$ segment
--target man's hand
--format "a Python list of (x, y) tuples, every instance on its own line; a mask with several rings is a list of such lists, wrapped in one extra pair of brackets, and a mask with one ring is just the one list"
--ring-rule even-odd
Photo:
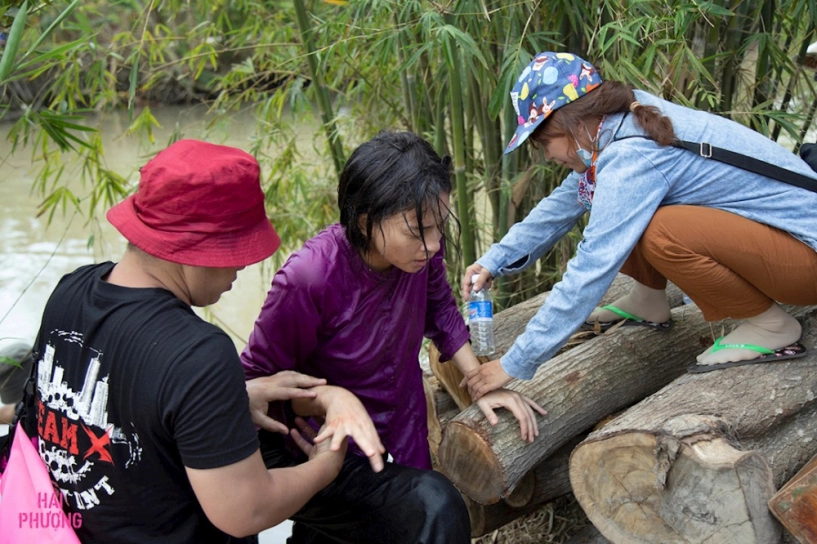
[(269, 402), (287, 400), (299, 398), (314, 398), (317, 394), (309, 388), (326, 384), (326, 380), (316, 378), (289, 370), (279, 372), (273, 375), (253, 379), (246, 382), (246, 386), (250, 401), (250, 410), (253, 422), (260, 427), (268, 431), (286, 434), (290, 432), (284, 424), (268, 416)]
[(478, 280), (473, 285), (473, 289), (480, 290), (486, 285), (490, 287), (492, 280), (492, 276), (489, 270), (476, 263), (475, 263), (466, 268), (461, 284), (463, 301), (468, 301), (472, 287), (471, 279), (473, 275), (478, 274), (479, 276)]
[(473, 400), (476, 401), (489, 392), (504, 386), (512, 380), (501, 367), (499, 358), (481, 365), (479, 367), (467, 372), (460, 386), (466, 385)]
[(326, 408), (325, 423), (315, 439), (315, 443), (318, 444), (331, 438), (330, 450), (338, 452), (346, 437), (352, 437), (359, 448), (369, 459), (374, 473), (382, 470), (384, 465), (382, 454), (386, 452), (369, 414), (356, 396), (343, 388), (333, 387), (321, 392), (322, 402)]
[[(296, 444), (304, 453), (308, 455), (310, 461), (317, 459), (328, 463), (333, 469), (336, 476), (342, 467), (347, 449), (347, 439), (341, 440), (340, 447), (336, 450), (332, 450), (330, 442), (326, 441), (321, 443), (316, 441), (318, 432), (300, 417), (296, 417), (295, 422), (300, 431), (294, 428), (290, 431), (290, 434)], [(325, 425), (319, 430), (324, 431)]]
[(16, 409), (16, 405), (12, 404), (5, 405), (0, 403), (0, 424), (12, 424)]
[(491, 425), (496, 425), (498, 419), (493, 410), (494, 408), (503, 407), (511, 411), (519, 422), (522, 439), (532, 443), (539, 432), (534, 410), (543, 416), (548, 413), (534, 401), (519, 393), (500, 388), (485, 394), (475, 403), (481, 409)]

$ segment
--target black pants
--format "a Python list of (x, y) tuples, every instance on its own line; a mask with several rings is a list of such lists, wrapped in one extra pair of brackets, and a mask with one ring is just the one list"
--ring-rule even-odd
[[(290, 519), (294, 520), (292, 536), (287, 544), (470, 544), (470, 524), (468, 512), (460, 494), (449, 480), (437, 472), (412, 468), (388, 462), (380, 473), (373, 472), (367, 458), (356, 455), (347, 455), (340, 473), (336, 479), (316, 495)], [(267, 468), (291, 466), (298, 463), (285, 449), (282, 435), (261, 430), (259, 434), (262, 454)]]

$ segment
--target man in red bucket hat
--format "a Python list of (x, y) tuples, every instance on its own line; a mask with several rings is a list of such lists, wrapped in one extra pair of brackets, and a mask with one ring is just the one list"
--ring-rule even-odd
[[(211, 305), (230, 287), (240, 269), (269, 257), (281, 243), (266, 216), (257, 160), (239, 149), (186, 139), (168, 147), (142, 168), (137, 192), (107, 212), (108, 219), (130, 243), (121, 260), (82, 267), (62, 279), (46, 305), (36, 344), (39, 448), (67, 512), (82, 516), (76, 531), (82, 542), (225, 542), (255, 534), (288, 518), (338, 474), (346, 448), (331, 452), (328, 442), (314, 446), (296, 431), (291, 434), (311, 459), (302, 466), (266, 471), (251, 418), (242, 369), (233, 342), (222, 330), (198, 317), (190, 307)], [(269, 398), (280, 399), (315, 396), (308, 388), (326, 382), (296, 373), (283, 373), (267, 381)], [(307, 439), (313, 436), (311, 428), (302, 429)]]

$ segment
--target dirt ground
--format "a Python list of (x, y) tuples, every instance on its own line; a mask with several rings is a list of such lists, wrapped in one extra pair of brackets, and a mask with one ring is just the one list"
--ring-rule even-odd
[(473, 544), (563, 544), (584, 527), (590, 523), (575, 499), (571, 495), (557, 500), (526, 516), (520, 518), (494, 531), (479, 538), (471, 540)]
[[(479, 538), (471, 540), (473, 544), (564, 544), (591, 524), (573, 496), (569, 495), (544, 506), (539, 510), (528, 515), (520, 518), (501, 528)], [(799, 544), (798, 540), (784, 528), (780, 544)]]

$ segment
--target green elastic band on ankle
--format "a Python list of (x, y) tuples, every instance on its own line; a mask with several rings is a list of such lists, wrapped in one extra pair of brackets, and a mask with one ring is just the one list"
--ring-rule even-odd
[(632, 320), (638, 322), (645, 321), (641, 318), (628, 313), (612, 305), (606, 305), (601, 308), (606, 309), (613, 312), (623, 318)]
[(745, 349), (758, 352), (762, 354), (774, 354), (775, 351), (758, 345), (750, 344), (720, 344), (723, 337), (719, 337), (714, 343), (710, 351), (712, 353), (726, 349)]

